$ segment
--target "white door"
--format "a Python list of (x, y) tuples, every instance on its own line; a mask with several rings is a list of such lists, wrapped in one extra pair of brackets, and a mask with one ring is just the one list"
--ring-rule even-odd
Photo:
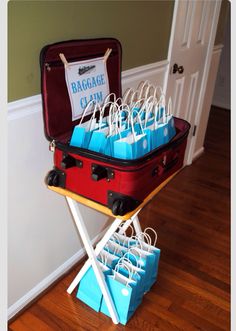
[(197, 126), (200, 119), (202, 105), (210, 63), (211, 55), (214, 43), (220, 8), (221, 1), (198, 0), (192, 1), (180, 0), (176, 0), (173, 18), (172, 28), (168, 58), (170, 62), (169, 72), (166, 80), (167, 88), (166, 93), (167, 97), (171, 97), (173, 105), (173, 112), (175, 116), (183, 118), (190, 122), (191, 126), (186, 152), (185, 164), (191, 164), (192, 160), (197, 131)]

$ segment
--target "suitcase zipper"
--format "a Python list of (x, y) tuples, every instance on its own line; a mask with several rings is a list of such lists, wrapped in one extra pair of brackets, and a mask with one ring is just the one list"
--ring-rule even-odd
[[(102, 53), (96, 53), (98, 54), (93, 54), (93, 56), (92, 58), (87, 56), (81, 57), (82, 58), (75, 57), (68, 59), (69, 61), (68, 63), (83, 61), (87, 59), (90, 60), (94, 58), (101, 57), (105, 54)], [(45, 66), (48, 71), (52, 70), (51, 69), (51, 67), (59, 67), (64, 66), (63, 62), (60, 60), (55, 60), (53, 61), (49, 61), (44, 63)], [(113, 51), (110, 55), (109, 57), (111, 57), (115, 56), (117, 52)]]
[(56, 144), (55, 140), (52, 140), (49, 144), (49, 150), (52, 152), (56, 151), (55, 150)]

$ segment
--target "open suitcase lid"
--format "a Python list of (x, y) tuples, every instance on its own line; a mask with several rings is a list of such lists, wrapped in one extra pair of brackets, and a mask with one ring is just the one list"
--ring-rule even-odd
[(79, 123), (80, 119), (72, 120), (72, 113), (70, 99), (65, 78), (65, 71), (63, 62), (58, 54), (63, 53), (68, 63), (98, 58), (104, 56), (108, 48), (112, 49), (107, 61), (107, 71), (110, 93), (115, 93), (116, 97), (121, 97), (121, 45), (119, 41), (113, 38), (102, 38), (98, 39), (76, 40), (60, 42), (45, 46), (41, 51), (40, 55), (41, 77), (41, 87), (43, 103), (43, 108), (45, 135), (48, 140), (57, 140), (66, 142), (70, 137), (74, 126)]

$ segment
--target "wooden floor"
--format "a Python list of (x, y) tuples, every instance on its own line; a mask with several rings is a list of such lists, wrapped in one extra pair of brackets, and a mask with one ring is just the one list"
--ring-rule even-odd
[(152, 226), (158, 231), (158, 245), (161, 250), (161, 257), (159, 269), (158, 281), (149, 293), (145, 295), (143, 302), (127, 325), (113, 325), (110, 319), (101, 313), (97, 313), (75, 298), (75, 293), (71, 296), (66, 293), (66, 289), (80, 268), (81, 264), (10, 324), (9, 330), (19, 331), (76, 330), (140, 330), (144, 331), (153, 330), (160, 330), (164, 331), (173, 330), (202, 330), (207, 331), (230, 330), (230, 121), (229, 112), (214, 107), (211, 111), (205, 146), (205, 153), (189, 167), (187, 167), (170, 182), (140, 214), (141, 227)]

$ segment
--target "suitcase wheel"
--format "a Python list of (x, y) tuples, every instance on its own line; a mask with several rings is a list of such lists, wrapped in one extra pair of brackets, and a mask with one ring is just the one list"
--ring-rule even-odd
[(127, 208), (125, 206), (125, 201), (120, 199), (116, 199), (118, 200), (115, 200), (112, 206), (112, 212), (114, 215), (118, 215), (122, 216), (126, 214), (126, 212), (128, 212)]
[(58, 187), (60, 182), (60, 177), (59, 173), (55, 170), (51, 170), (47, 175), (46, 177), (46, 181), (47, 185), (52, 186)]

